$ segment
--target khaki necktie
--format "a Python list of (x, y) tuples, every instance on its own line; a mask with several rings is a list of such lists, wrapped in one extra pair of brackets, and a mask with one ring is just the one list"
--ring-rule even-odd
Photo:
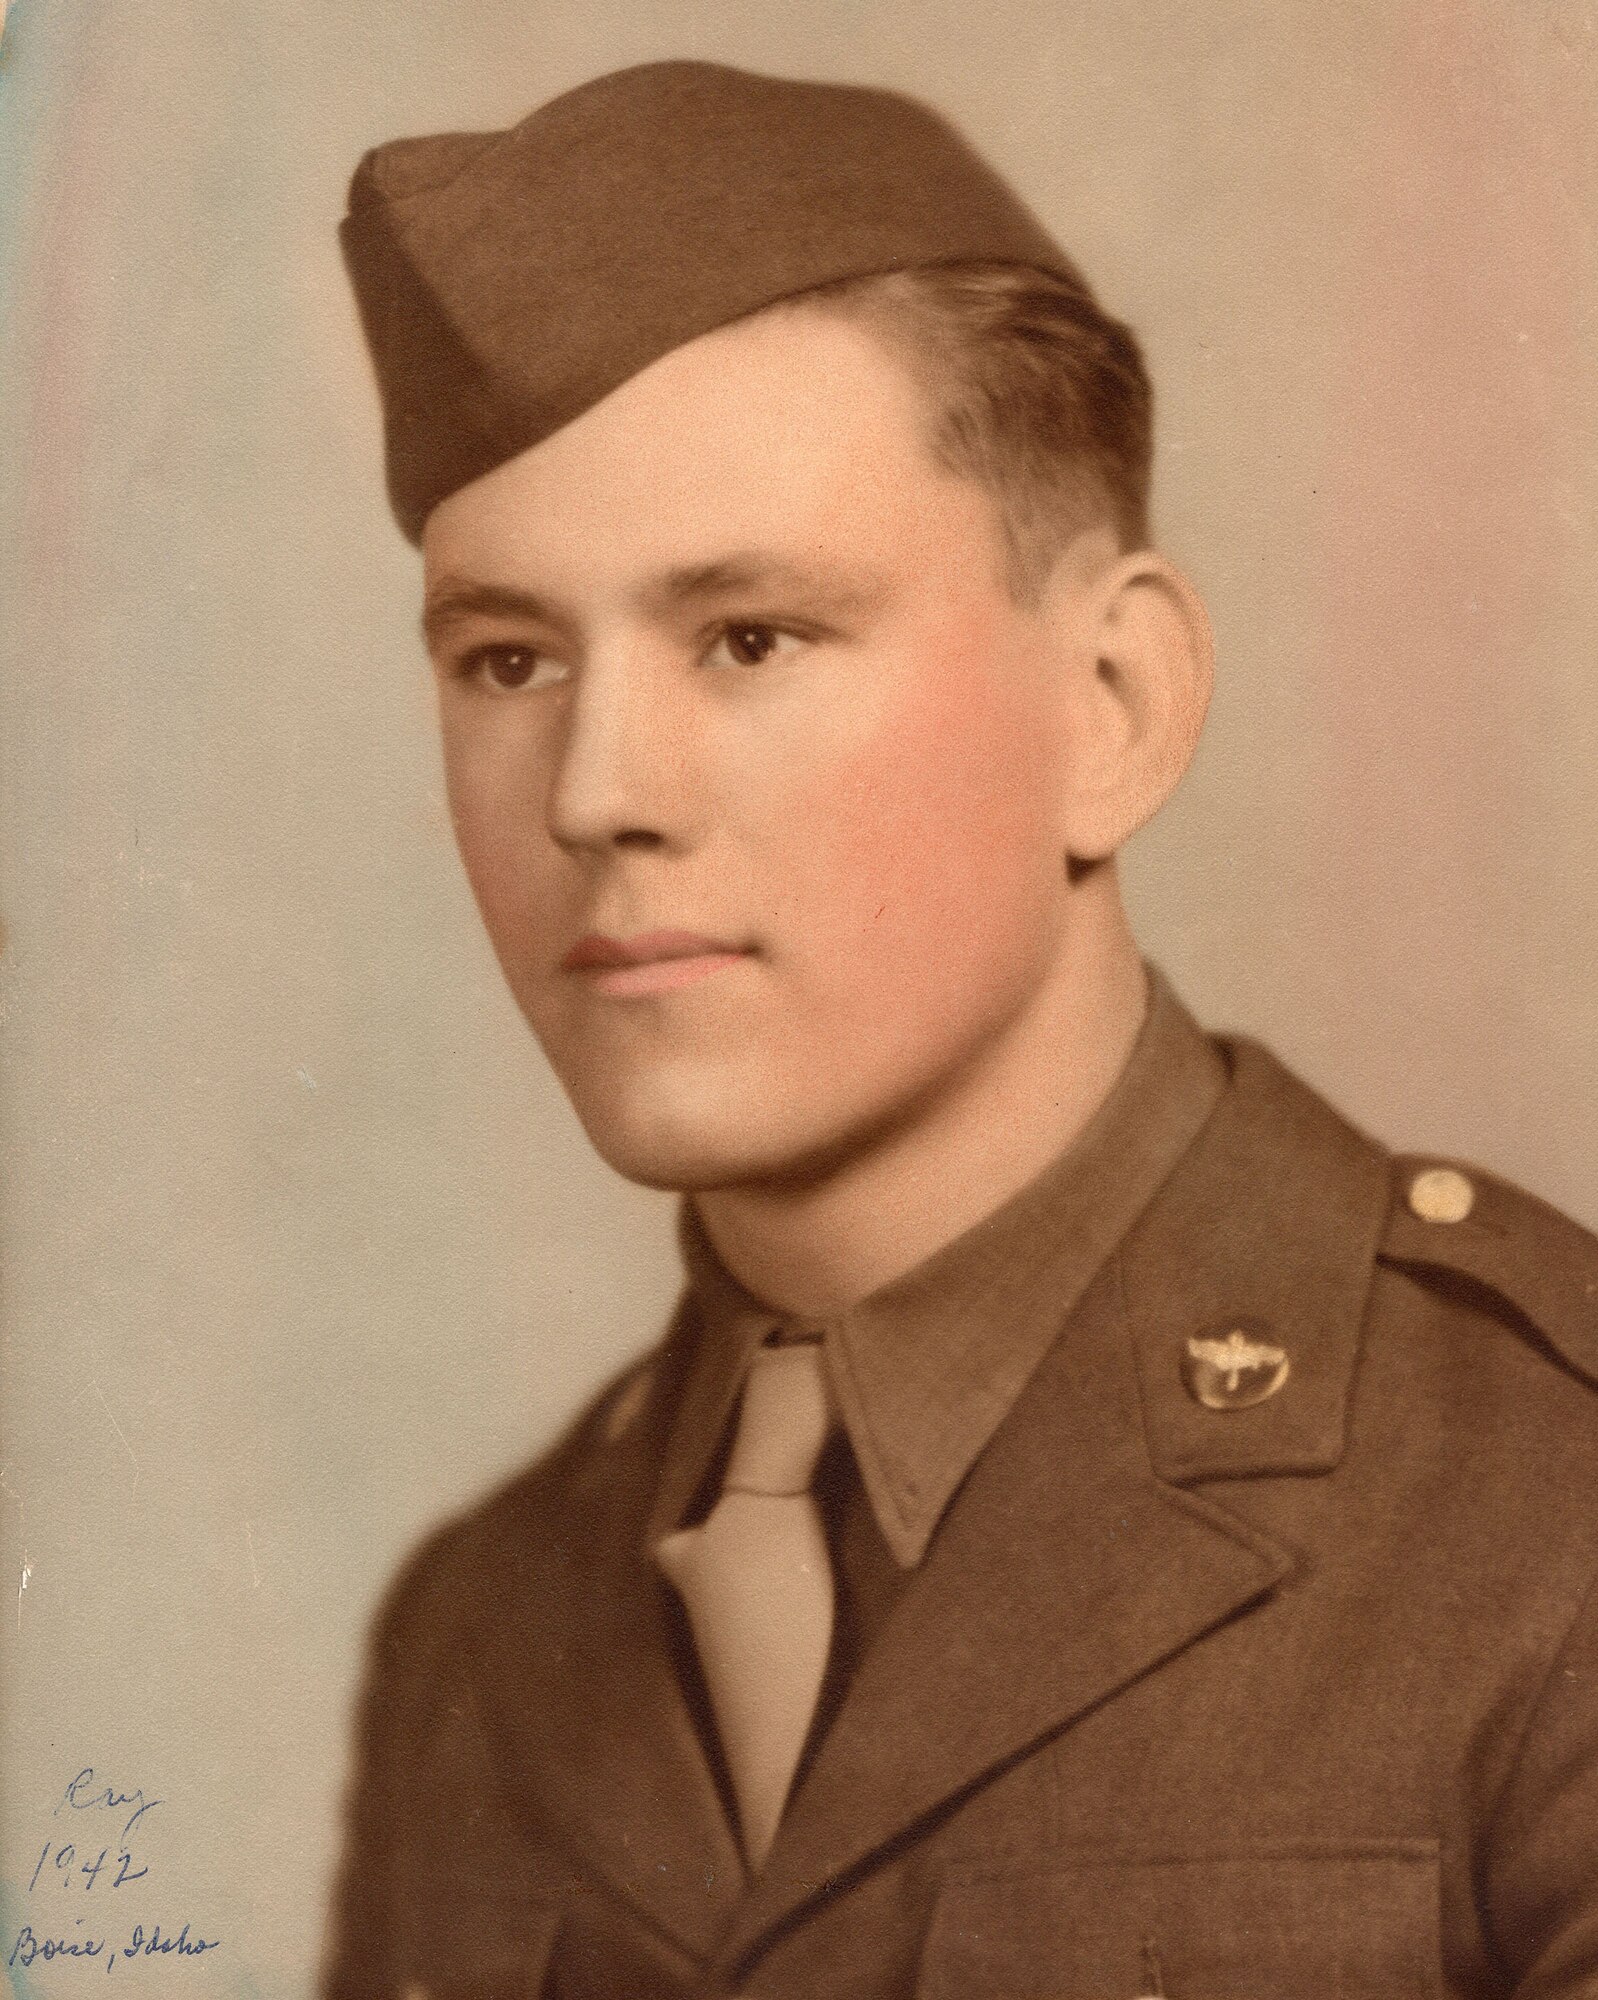
[(685, 1604), (735, 1796), (746, 1855), (755, 1869), (765, 1862), (815, 1710), (833, 1634), (834, 1586), (820, 1513), (809, 1487), (831, 1422), (819, 1342), (760, 1348), (746, 1378), (736, 1435), (719, 1499), (702, 1525), (677, 1532), (656, 1544), (656, 1559)]

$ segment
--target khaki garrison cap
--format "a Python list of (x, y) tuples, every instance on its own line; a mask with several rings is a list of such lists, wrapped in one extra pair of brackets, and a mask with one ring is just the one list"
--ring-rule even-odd
[(414, 542), (438, 501), (562, 427), (655, 359), (693, 338), (800, 290), (903, 267), (983, 259), (1034, 265), (1081, 284), (1078, 272), (1008, 187), (935, 112), (884, 90), (767, 78), (704, 62), (672, 61), (626, 69), (579, 86), (503, 132), (404, 138), (369, 151), (354, 174), (342, 239), (384, 404), (389, 494), (401, 529)]

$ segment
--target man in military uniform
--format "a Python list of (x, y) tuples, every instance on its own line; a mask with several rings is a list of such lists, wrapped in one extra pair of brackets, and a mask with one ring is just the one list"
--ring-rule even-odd
[(344, 241), (384, 395), (392, 501), (423, 556), (452, 810), (469, 877), (511, 986), (600, 1152), (626, 1175), (684, 1191), (685, 1299), (664, 1341), (525, 1475), (428, 1543), (395, 1586), (374, 1640), (326, 1989), (333, 1998), (480, 1996), (1186, 2000), (1598, 1995), (1597, 1245), (1528, 1195), (1454, 1163), (1389, 1157), (1253, 1044), (1209, 1039), (1137, 952), (1117, 893), (1114, 854), (1178, 783), (1202, 723), (1211, 663), (1202, 606), (1148, 540), (1149, 397), (1137, 347), (1017, 198), (934, 115), (900, 98), (679, 63), (600, 78), (503, 133), (397, 142), (361, 163)]

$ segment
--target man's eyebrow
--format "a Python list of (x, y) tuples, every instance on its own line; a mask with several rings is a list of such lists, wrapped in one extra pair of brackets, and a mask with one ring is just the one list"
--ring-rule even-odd
[(858, 610), (879, 600), (887, 592), (887, 578), (867, 567), (814, 566), (780, 557), (753, 553), (732, 555), (702, 563), (673, 567), (639, 593), (639, 602), (649, 610), (668, 610), (696, 603), (771, 591), (795, 593), (834, 611)]
[(473, 617), (510, 617), (549, 623), (561, 622), (555, 607), (535, 593), (514, 587), (446, 576), (427, 593), (421, 620), (423, 637), (433, 644), (453, 625)]
[[(815, 566), (751, 552), (669, 569), (640, 589), (636, 600), (649, 612), (664, 613), (697, 603), (772, 591), (796, 593), (832, 612), (857, 611), (880, 600), (887, 591), (887, 579), (866, 567)], [(446, 575), (428, 591), (421, 619), (423, 638), (436, 646), (451, 627), (474, 617), (505, 617), (558, 625), (568, 622), (549, 600), (523, 588)]]

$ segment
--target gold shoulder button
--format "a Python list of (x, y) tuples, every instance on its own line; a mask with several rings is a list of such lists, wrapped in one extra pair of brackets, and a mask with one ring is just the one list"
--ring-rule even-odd
[(1521, 1188), (1488, 1171), (1413, 1155), (1395, 1159), (1388, 1217), (1376, 1250), (1379, 1262), (1403, 1270), (1423, 1284), (1448, 1283), (1448, 1274), (1466, 1278), (1497, 1297), (1511, 1310), (1506, 1325), (1530, 1328), (1572, 1369), (1598, 1387), (1598, 1240), (1578, 1222)]
[(1414, 1175), (1408, 1186), (1407, 1201), (1412, 1213), (1422, 1221), (1439, 1224), (1454, 1224), (1466, 1220), (1475, 1205), (1476, 1189), (1470, 1178), (1456, 1168), (1443, 1166), (1427, 1168)]

